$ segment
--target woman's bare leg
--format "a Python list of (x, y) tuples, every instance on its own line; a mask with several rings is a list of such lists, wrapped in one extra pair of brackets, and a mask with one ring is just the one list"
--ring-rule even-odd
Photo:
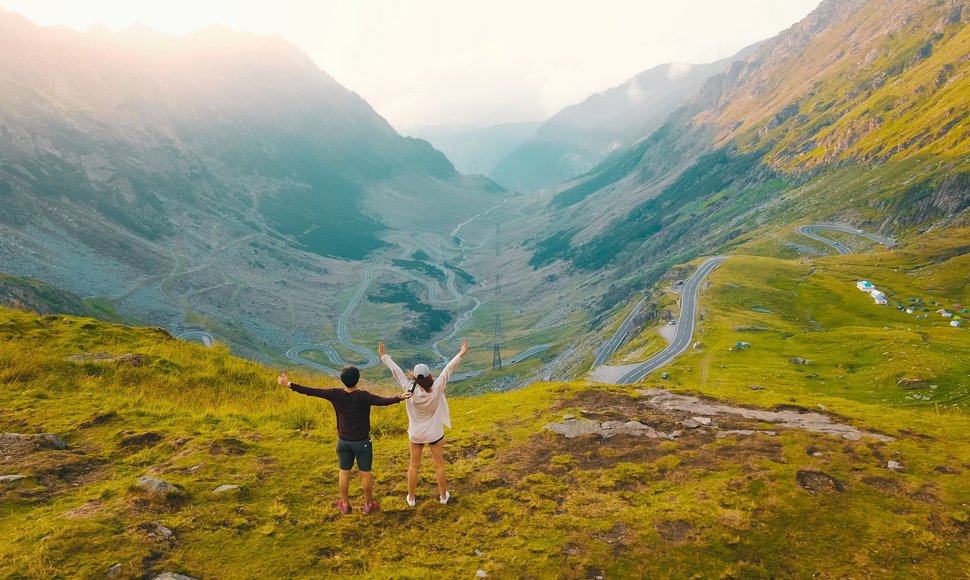
[(412, 499), (416, 498), (416, 488), (418, 481), (421, 461), (422, 447), (424, 446), (409, 442), (410, 447), (409, 466), (407, 476), (407, 489), (408, 497)]
[(439, 493), (439, 498), (444, 498), (447, 492), (447, 482), (445, 472), (445, 463), (443, 453), (444, 441), (442, 440), (435, 444), (429, 446), (431, 451)]

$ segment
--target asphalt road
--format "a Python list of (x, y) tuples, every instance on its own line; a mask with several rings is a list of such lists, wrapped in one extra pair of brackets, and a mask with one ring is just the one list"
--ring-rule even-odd
[(507, 364), (516, 364), (539, 353), (547, 350), (553, 346), (550, 344), (545, 344), (532, 347), (508, 359)]
[(294, 362), (323, 372), (335, 376), (339, 376), (340, 372), (336, 369), (329, 367), (301, 357), (300, 354), (309, 350), (316, 350), (325, 352), (333, 360), (331, 353), (336, 354), (331, 347), (324, 345), (305, 345), (292, 348), (285, 353), (286, 357)]
[(682, 296), (679, 322), (674, 340), (662, 351), (629, 371), (617, 380), (617, 384), (629, 384), (637, 382), (653, 370), (670, 362), (676, 357), (690, 348), (695, 327), (699, 288), (708, 275), (721, 263), (729, 257), (725, 256), (716, 256), (706, 259), (684, 285)]
[(646, 298), (645, 296), (637, 304), (610, 339), (600, 348), (596, 357), (592, 365), (593, 369), (606, 363), (619, 347), (622, 342), (627, 335), (630, 327), (634, 320), (641, 310)]
[(853, 253), (851, 249), (843, 244), (815, 233), (817, 231), (833, 231), (851, 234), (862, 237), (891, 248), (897, 245), (895, 240), (867, 232), (849, 225), (828, 223), (800, 226), (797, 231), (805, 236), (834, 248), (841, 255), (845, 255)]
[(212, 334), (202, 331), (187, 331), (176, 336), (175, 338), (188, 341), (193, 340), (199, 340), (204, 346), (209, 347), (213, 346), (215, 340)]

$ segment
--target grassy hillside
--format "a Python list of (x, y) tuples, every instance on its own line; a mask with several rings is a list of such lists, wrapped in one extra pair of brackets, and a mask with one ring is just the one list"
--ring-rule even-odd
[[(470, 577), (481, 569), (493, 577), (758, 576), (941, 574), (967, 566), (970, 491), (960, 475), (970, 468), (970, 448), (963, 444), (970, 425), (959, 400), (947, 408), (845, 393), (790, 374), (754, 393), (740, 377), (786, 363), (758, 357), (761, 350), (781, 349), (753, 339), (746, 366), (726, 362), (737, 354), (711, 346), (712, 369), (724, 364), (715, 381), (689, 358), (675, 368), (672, 383), (742, 402), (814, 406), (819, 403), (838, 412), (840, 421), (896, 437), (895, 442), (854, 441), (771, 426), (777, 434), (717, 436), (716, 430), (682, 428), (690, 413), (661, 412), (646, 405), (635, 389), (574, 384), (538, 384), (517, 392), (452, 398), (453, 429), (448, 433), (446, 451), (455, 500), (446, 507), (435, 502), (430, 467), (426, 464), (415, 510), (405, 505), (406, 423), (403, 407), (374, 410), (376, 493), (383, 511), (369, 516), (360, 515), (359, 487), (351, 488), (357, 512), (343, 517), (335, 509), (334, 421), (328, 403), (291, 393), (274, 385), (275, 371), (230, 356), (225, 348), (208, 349), (174, 340), (156, 329), (132, 329), (74, 317), (42, 317), (3, 309), (0, 318), (0, 432), (49, 433), (64, 439), (68, 449), (6, 447), (3, 474), (27, 477), (0, 483), (0, 576), (22, 578), (103, 577), (115, 563), (121, 578), (140, 578), (171, 569), (199, 578), (311, 577), (346, 575), (369, 577)], [(712, 297), (725, 311), (723, 320), (708, 314), (704, 341), (713, 344), (747, 311), (732, 285), (752, 266), (772, 271), (765, 305), (777, 307), (788, 292), (782, 279), (805, 277), (804, 269), (763, 257), (731, 261), (715, 274)], [(567, 415), (597, 420), (638, 420), (663, 432), (683, 431), (673, 440), (629, 436), (564, 438), (543, 428)], [(179, 486), (176, 492), (154, 497), (135, 484), (145, 474)], [(765, 429), (759, 422), (725, 416), (717, 419), (720, 429)], [(941, 333), (939, 351), (965, 357), (966, 342), (949, 344)], [(812, 351), (811, 373), (829, 363)], [(326, 386), (331, 379), (299, 376), (298, 380)], [(366, 378), (384, 383), (385, 372), (365, 371)], [(240, 485), (237, 491), (213, 493), (222, 484)], [(839, 270), (831, 271), (823, 284), (838, 284)], [(888, 459), (901, 462), (900, 472), (886, 469)], [(824, 333), (799, 339), (816, 346)], [(797, 331), (798, 318), (777, 325)], [(951, 389), (942, 370), (933, 380)], [(379, 393), (390, 388), (367, 383)]]
[(124, 318), (116, 312), (109, 301), (101, 299), (85, 299), (41, 281), (32, 279), (13, 276), (0, 272), (0, 305), (16, 309), (28, 310), (42, 314), (59, 313), (90, 317), (117, 322), (125, 322)]
[(758, 46), (750, 57), (708, 81), (698, 95), (647, 139), (610, 157), (576, 182), (566, 185), (549, 201), (550, 218), (528, 246), (532, 253), (530, 265), (537, 269), (564, 267), (603, 273), (618, 284), (650, 286), (669, 265), (714, 252), (725, 243), (741, 244), (761, 228), (808, 220), (854, 222), (896, 237), (962, 220), (970, 203), (970, 169), (967, 162), (970, 127), (964, 104), (969, 96), (967, 47), (970, 42), (970, 7), (963, 2), (910, 2), (903, 0), (828, 0), (796, 25)]

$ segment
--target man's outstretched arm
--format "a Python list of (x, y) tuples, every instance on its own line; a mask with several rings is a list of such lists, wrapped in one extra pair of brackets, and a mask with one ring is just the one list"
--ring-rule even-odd
[(370, 393), (370, 402), (372, 406), (387, 406), (399, 403), (407, 399), (411, 398), (412, 394), (413, 393), (407, 392), (402, 393), (402, 394), (391, 397), (384, 397)]
[(285, 373), (281, 373), (278, 378), (278, 384), (298, 393), (310, 396), (318, 397), (330, 400), (332, 397), (332, 393), (339, 389), (327, 389), (308, 387), (291, 382)]

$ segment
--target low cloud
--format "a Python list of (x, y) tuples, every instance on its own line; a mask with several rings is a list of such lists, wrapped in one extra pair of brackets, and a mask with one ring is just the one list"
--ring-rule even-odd
[(675, 80), (688, 74), (692, 67), (692, 64), (688, 63), (671, 63), (667, 72), (668, 79)]

